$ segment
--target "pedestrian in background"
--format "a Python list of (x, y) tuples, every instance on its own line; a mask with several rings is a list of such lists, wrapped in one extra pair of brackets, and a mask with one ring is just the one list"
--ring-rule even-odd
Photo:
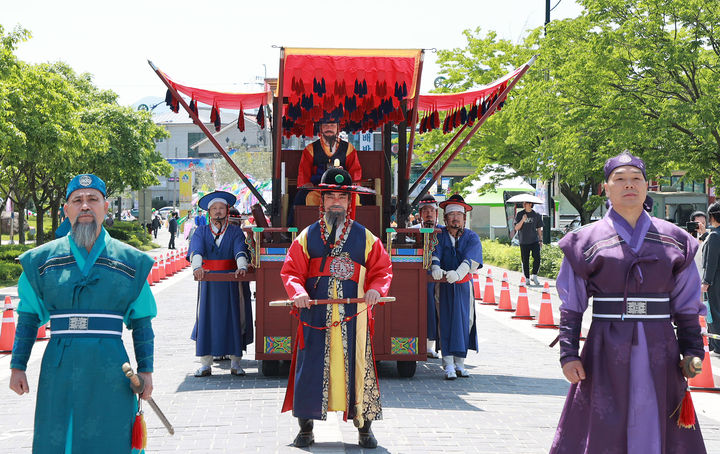
[(168, 230), (170, 234), (170, 238), (168, 248), (171, 249), (176, 249), (175, 242), (175, 238), (177, 234), (178, 228), (177, 220), (178, 218), (178, 212), (173, 212), (171, 217), (168, 223)]
[[(540, 265), (540, 252), (542, 245), (542, 216), (533, 209), (534, 204), (530, 202), (523, 202), (523, 210), (517, 213), (514, 224), (514, 229), (517, 233), (521, 252), (521, 259), (523, 268), (523, 272), (529, 285), (540, 285), (537, 276)], [(532, 271), (530, 271), (529, 264), (530, 253), (533, 258), (533, 264)]]
[[(717, 229), (720, 224), (720, 202), (715, 202), (709, 206), (707, 215), (710, 224), (714, 230), (707, 236), (703, 249), (703, 265), (702, 284), (701, 288), (703, 292), (707, 292), (710, 315), (712, 321), (708, 323), (708, 332), (715, 334), (720, 334), (720, 233)], [(709, 349), (720, 355), (720, 341), (713, 339), (709, 339)]]
[(703, 249), (704, 243), (709, 233), (707, 230), (707, 220), (706, 213), (701, 211), (695, 211), (690, 216), (690, 222), (697, 223), (697, 226), (687, 225), (688, 234), (689, 233), (698, 240), (699, 246), (695, 258), (695, 262), (701, 275), (703, 274)]

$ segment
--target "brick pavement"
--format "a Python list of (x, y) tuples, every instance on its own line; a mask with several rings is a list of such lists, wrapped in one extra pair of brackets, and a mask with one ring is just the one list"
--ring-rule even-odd
[[(373, 452), (409, 453), (414, 452), (545, 453), (549, 448), (569, 385), (562, 376), (557, 359), (558, 350), (547, 347), (557, 331), (532, 328), (532, 322), (511, 320), (508, 313), (495, 312), (494, 306), (477, 306), (480, 353), (470, 352), (466, 364), (471, 374), (470, 378), (444, 381), (438, 358), (419, 364), (415, 378), (399, 378), (392, 363), (381, 363), (379, 369), (384, 418), (372, 426), (381, 446)], [(214, 376), (198, 379), (191, 375), (199, 364), (194, 356), (194, 344), (189, 338), (195, 314), (196, 285), (188, 269), (153, 287), (160, 312), (154, 324), (156, 335), (155, 388), (154, 397), (176, 427), (176, 434), (170, 437), (150, 410), (145, 411), (149, 434), (148, 452), (218, 453), (227, 452), (362, 452), (357, 445), (357, 432), (350, 422), (342, 422), (339, 414), (330, 413), (328, 421), (316, 423), (316, 442), (309, 451), (290, 446), (298, 427), (292, 415), (279, 413), (287, 378), (265, 378), (258, 373), (258, 364), (250, 353), (243, 361), (247, 377), (229, 376), (229, 362), (215, 363)], [(28, 368), (31, 395), (17, 396), (4, 385), (0, 394), (0, 444), (4, 453), (24, 453), (30, 450), (32, 434), (34, 395), (44, 343), (37, 343)], [(720, 452), (720, 396), (694, 393), (694, 397), (709, 452)], [(9, 355), (0, 357), (0, 382), (8, 383)], [(531, 308), (539, 305), (539, 292), (530, 290)], [(132, 357), (131, 338), (126, 332), (125, 342)], [(557, 307), (557, 298), (553, 295), (553, 305)], [(493, 274), (498, 277), (499, 269), (493, 269)], [(14, 289), (3, 289), (10, 295)], [(497, 280), (496, 293), (501, 289)]]

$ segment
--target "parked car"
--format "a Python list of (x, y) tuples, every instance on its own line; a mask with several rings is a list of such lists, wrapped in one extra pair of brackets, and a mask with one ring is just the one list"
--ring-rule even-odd
[(157, 211), (160, 215), (162, 219), (167, 219), (170, 213), (171, 213), (177, 209), (173, 206), (167, 206), (157, 210)]

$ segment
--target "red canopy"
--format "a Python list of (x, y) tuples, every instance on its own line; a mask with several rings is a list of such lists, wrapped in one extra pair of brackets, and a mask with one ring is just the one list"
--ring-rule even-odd
[(179, 92), (189, 97), (197, 102), (220, 108), (231, 109), (254, 109), (258, 108), (262, 105), (268, 105), (272, 98), (271, 92), (269, 89), (262, 92), (254, 93), (235, 93), (219, 92), (196, 88), (179, 84), (171, 79), (167, 74), (162, 73), (171, 85)]
[(458, 93), (420, 95), (419, 98), (418, 110), (427, 112), (434, 111), (446, 111), (459, 108), (477, 103), (501, 91), (507, 84), (507, 82), (517, 76), (521, 71), (525, 65), (523, 65), (512, 72), (488, 84), (474, 90)]
[(283, 134), (314, 136), (314, 125), (320, 121), (340, 121), (349, 132), (374, 129), (390, 121), (399, 122), (404, 119), (400, 106), (401, 101), (414, 98), (418, 81), (422, 50), (416, 49), (346, 49), (284, 48), (283, 91), (280, 95), (289, 99), (283, 110)]

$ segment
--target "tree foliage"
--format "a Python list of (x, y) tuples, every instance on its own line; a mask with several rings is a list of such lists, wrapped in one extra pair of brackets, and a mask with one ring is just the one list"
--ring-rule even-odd
[[(720, 4), (688, 0), (580, 0), (585, 10), (579, 17), (549, 23), (546, 35), (542, 28), (532, 30), (520, 45), (498, 39), (494, 32), (466, 31), (467, 46), (440, 52), (438, 59), (448, 86), (440, 90), (460, 91), (490, 82), (538, 53), (538, 60), (511, 93), (502, 110), (490, 117), (459, 157), (477, 164), (479, 174), (501, 165), (506, 175), (544, 178), (558, 177), (560, 190), (587, 222), (591, 213), (602, 201), (598, 191), (603, 180), (602, 167), (605, 160), (625, 149), (644, 158), (651, 178), (659, 178), (673, 170), (686, 170), (689, 178), (719, 177), (720, 173), (720, 108), (718, 104), (720, 40)], [(433, 157), (450, 138), (434, 131), (421, 142), (419, 156), (426, 159)]]
[[(0, 26), (0, 196), (11, 199), (15, 204), (16, 211), (22, 213), (31, 201), (37, 213), (38, 244), (43, 242), (43, 214), (49, 209), (55, 228), (65, 189), (72, 176), (81, 173), (94, 173), (106, 181), (108, 196), (122, 192), (127, 188), (138, 189), (158, 183), (157, 175), (168, 175), (172, 168), (155, 150), (154, 140), (167, 136), (165, 130), (155, 125), (147, 113), (137, 112), (117, 104), (117, 95), (111, 91), (96, 88), (90, 74), (78, 74), (70, 67), (62, 62), (33, 65), (17, 60), (14, 55), (15, 45), (29, 34), (19, 29), (7, 35)], [(23, 217), (20, 216), (20, 243), (24, 242)]]

